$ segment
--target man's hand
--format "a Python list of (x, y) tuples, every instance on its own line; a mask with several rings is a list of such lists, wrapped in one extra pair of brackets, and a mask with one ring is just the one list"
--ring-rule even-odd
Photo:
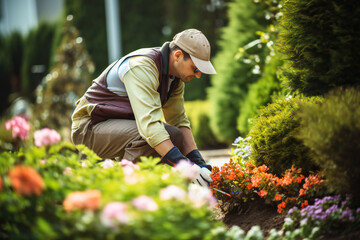
[(205, 187), (206, 185), (208, 188), (209, 184), (209, 183), (213, 182), (213, 181), (210, 176), (211, 172), (206, 166), (211, 166), (209, 165), (204, 165), (204, 167), (201, 167), (195, 164), (190, 168), (196, 168), (197, 172), (196, 176), (193, 182)]
[(183, 156), (179, 149), (175, 146), (169, 150), (162, 159), (162, 162), (164, 162), (169, 165), (173, 167), (182, 160), (186, 160), (190, 162), (190, 161), (187, 157)]
[(200, 153), (198, 149), (194, 149), (194, 150), (187, 154), (186, 157), (191, 161), (199, 166), (206, 165), (206, 164)]

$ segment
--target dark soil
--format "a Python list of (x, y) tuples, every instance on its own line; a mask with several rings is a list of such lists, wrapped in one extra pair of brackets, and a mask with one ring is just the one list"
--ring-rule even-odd
[(262, 199), (256, 199), (240, 206), (233, 207), (230, 209), (225, 207), (225, 209), (217, 209), (217, 220), (221, 221), (229, 227), (236, 225), (246, 232), (250, 230), (252, 226), (258, 225), (263, 232), (264, 236), (267, 236), (271, 229), (275, 228), (276, 230), (280, 230), (282, 227), (284, 222), (285, 214), (278, 214), (276, 207), (265, 203)]
[[(286, 215), (286, 212), (279, 214), (275, 206), (267, 204), (261, 199), (256, 199), (240, 206), (231, 206), (231, 208), (222, 206), (222, 209), (217, 207), (216, 212), (216, 219), (223, 222), (226, 226), (231, 227), (235, 225), (238, 226), (247, 233), (251, 228), (251, 227), (256, 225), (260, 226), (265, 238), (267, 237), (271, 229), (280, 230), (284, 223), (284, 219)], [(319, 239), (324, 240), (360, 240), (360, 231), (356, 231), (351, 233), (343, 235), (335, 236), (325, 236)]]

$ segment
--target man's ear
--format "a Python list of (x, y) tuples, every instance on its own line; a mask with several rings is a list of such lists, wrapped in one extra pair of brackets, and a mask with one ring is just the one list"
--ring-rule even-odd
[(183, 54), (181, 50), (176, 50), (174, 53), (174, 57), (175, 61), (176, 61), (180, 60), (181, 56), (183, 56)]

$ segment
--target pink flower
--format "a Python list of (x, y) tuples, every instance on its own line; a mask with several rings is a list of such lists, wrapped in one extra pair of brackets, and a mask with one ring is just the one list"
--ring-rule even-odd
[(140, 196), (134, 199), (133, 199), (132, 203), (138, 210), (151, 211), (156, 211), (158, 208), (158, 206), (156, 202), (151, 198), (147, 196), (143, 195), (144, 196)]
[(6, 130), (8, 130), (12, 129), (12, 137), (14, 138), (18, 137), (22, 140), (24, 140), (28, 137), (30, 129), (30, 125), (27, 120), (23, 117), (19, 116), (17, 116), (13, 118), (13, 119), (6, 122), (5, 125)]
[(175, 185), (169, 185), (168, 187), (164, 188), (160, 191), (160, 198), (163, 200), (177, 199), (178, 200), (184, 199), (186, 195), (186, 192), (181, 188)]
[(217, 203), (217, 201), (209, 188), (203, 187), (197, 184), (190, 184), (189, 187), (189, 191), (188, 195), (190, 200), (193, 202), (195, 207), (200, 207), (204, 205), (209, 205), (210, 207), (214, 207)]
[(47, 128), (43, 128), (43, 129), (35, 131), (34, 134), (35, 145), (38, 147), (51, 145), (55, 144), (61, 140), (61, 137), (57, 131), (55, 130)]
[(126, 208), (127, 208), (126, 204), (119, 202), (109, 202), (104, 208), (100, 215), (100, 219), (103, 225), (107, 227), (114, 228), (119, 224), (123, 224), (124, 225), (128, 223), (130, 219), (126, 212)]
[(129, 175), (133, 174), (135, 171), (135, 170), (139, 169), (139, 166), (130, 161), (126, 159), (122, 159), (119, 163), (119, 165), (121, 165), (123, 169), (124, 174), (128, 176)]
[(190, 180), (193, 180), (196, 176), (198, 172), (198, 169), (194, 168), (192, 168), (192, 164), (185, 160), (181, 160), (172, 170), (176, 172), (180, 172), (180, 174), (181, 176)]

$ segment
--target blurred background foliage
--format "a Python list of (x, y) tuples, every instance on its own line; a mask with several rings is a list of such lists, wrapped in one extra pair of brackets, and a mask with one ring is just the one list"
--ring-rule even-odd
[[(217, 74), (210, 76), (203, 76), (186, 85), (185, 97), (187, 113), (192, 123), (192, 130), (200, 148), (211, 148), (229, 146), (238, 135), (245, 137), (253, 127), (262, 108), (290, 94), (295, 95), (299, 93), (308, 96), (321, 96), (336, 86), (355, 86), (359, 84), (358, 63), (357, 58), (359, 51), (354, 42), (358, 39), (359, 4), (355, 1), (344, 3), (338, 0), (331, 4), (323, 0), (312, 0), (308, 4), (302, 0), (285, 1), (281, 0), (153, 0), (150, 7), (148, 2), (143, 0), (119, 1), (119, 7), (123, 55), (142, 47), (160, 46), (164, 41), (170, 41), (175, 33), (187, 28), (199, 28), (208, 38), (212, 47), (212, 58)], [(0, 109), (3, 118), (26, 111), (27, 106), (38, 105), (39, 92), (34, 90), (46, 82), (46, 76), (60, 66), (56, 56), (65, 37), (66, 16), (73, 15), (72, 23), (82, 40), (85, 54), (94, 65), (93, 71), (89, 71), (79, 79), (86, 86), (89, 80), (95, 78), (108, 64), (108, 56), (106, 26), (106, 14), (104, 1), (88, 0), (64, 0), (63, 13), (56, 23), (42, 22), (25, 36), (15, 32), (8, 35), (0, 36), (0, 70), (2, 83)], [(64, 112), (61, 122), (62, 127), (69, 128), (69, 114)], [(52, 91), (47, 99), (61, 99), (58, 92)], [(48, 101), (42, 101), (40, 108), (52, 110)], [(75, 103), (75, 97), (70, 103), (66, 103), (70, 113)], [(49, 120), (39, 125), (57, 126)], [(321, 19), (321, 25), (317, 25), (314, 17)], [(68, 77), (65, 73), (57, 79), (64, 79)], [(70, 82), (68, 87), (64, 86), (64, 91), (74, 85)], [(81, 70), (81, 66), (74, 66), (75, 71)], [(20, 97), (28, 102), (16, 101)], [(81, 95), (80, 91), (73, 96)], [(39, 120), (39, 116), (33, 118)]]

